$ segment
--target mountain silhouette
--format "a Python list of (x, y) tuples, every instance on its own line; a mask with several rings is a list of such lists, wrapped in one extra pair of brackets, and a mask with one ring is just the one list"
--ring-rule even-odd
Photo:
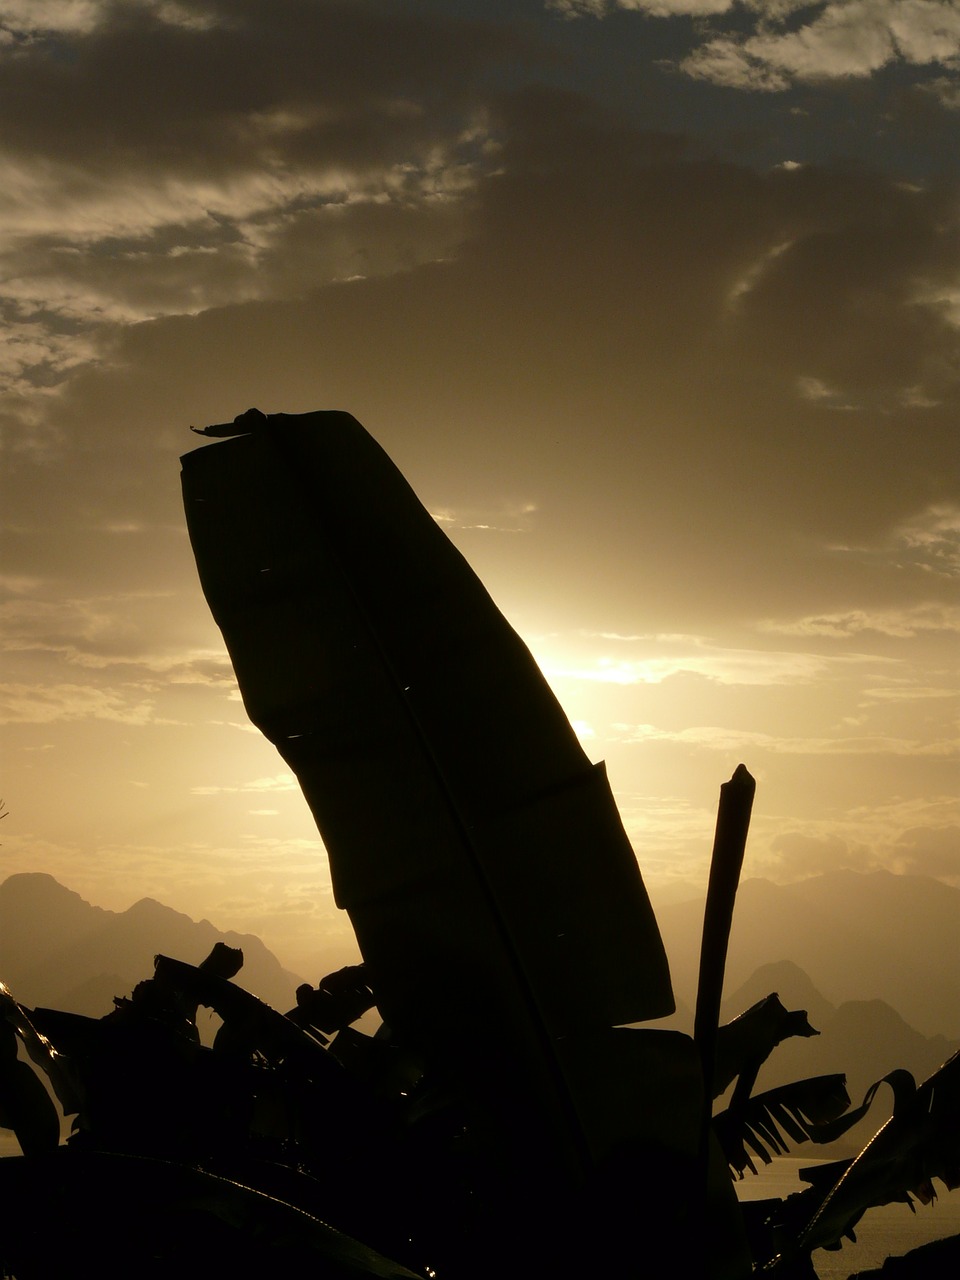
[(721, 1007), (721, 1022), (727, 1022), (772, 992), (777, 992), (788, 1009), (805, 1009), (811, 1023), (819, 1031), (823, 1022), (835, 1014), (835, 1008), (817, 989), (808, 975), (793, 961), (785, 960), (760, 966), (731, 996), (725, 998)]
[[(897, 1067), (909, 1070), (919, 1084), (960, 1047), (960, 1039), (951, 1040), (942, 1035), (927, 1036), (916, 1030), (888, 1003), (881, 999), (846, 1001), (837, 1006), (830, 1002), (796, 963), (786, 960), (762, 965), (721, 1004), (721, 1022), (730, 1021), (774, 991), (789, 1010), (806, 1010), (811, 1025), (821, 1034), (814, 1037), (793, 1037), (778, 1044), (762, 1067), (756, 1087), (759, 1092), (808, 1077), (840, 1073), (846, 1076), (851, 1100), (858, 1104), (869, 1085)], [(850, 1136), (832, 1149), (834, 1155), (858, 1150), (889, 1113), (889, 1095), (882, 1091), (872, 1111)], [(681, 1002), (674, 1017), (659, 1024), (691, 1035), (693, 1028), (693, 1012)]]
[(960, 1042), (940, 1035), (926, 1036), (912, 1027), (889, 1003), (880, 999), (847, 1001), (836, 1007), (824, 998), (804, 971), (791, 962), (763, 966), (723, 1004), (722, 1019), (728, 1020), (774, 990), (789, 1009), (806, 1009), (811, 1023), (821, 1034), (816, 1038), (786, 1040), (779, 1045), (763, 1067), (758, 1088), (771, 1088), (802, 1076), (845, 1072), (852, 1095), (860, 1094), (871, 1083), (896, 1067), (907, 1068), (920, 1082), (960, 1047)]
[(113, 996), (129, 995), (137, 982), (152, 976), (154, 955), (162, 953), (197, 965), (218, 941), (243, 949), (244, 964), (235, 982), (281, 1011), (292, 1007), (299, 978), (289, 973), (255, 935), (219, 931), (207, 920), (196, 921), (148, 897), (123, 912), (114, 912), (92, 905), (45, 873), (25, 873), (9, 876), (0, 886), (0, 976), (20, 1002), (30, 1007), (43, 1006), (99, 1017), (111, 1011)]
[[(735, 992), (762, 966), (788, 959), (807, 974), (816, 989), (835, 1007), (849, 1001), (883, 1000), (924, 1036), (960, 1037), (960, 890), (929, 877), (880, 871), (864, 874), (841, 870), (784, 886), (760, 879), (747, 879), (740, 887), (733, 919), (726, 973), (726, 992)], [(702, 900), (659, 906), (657, 915), (668, 954), (677, 997), (691, 1006), (695, 1000), (703, 908)]]
[[(960, 1040), (950, 1040), (941, 1035), (927, 1036), (913, 1028), (890, 1004), (881, 999), (846, 1001), (835, 1007), (823, 996), (805, 972), (793, 962), (783, 961), (762, 966), (723, 1003), (721, 1017), (726, 1022), (775, 990), (788, 1009), (806, 1009), (811, 1024), (820, 1033), (817, 1037), (791, 1038), (778, 1045), (761, 1068), (756, 1087), (759, 1092), (813, 1076), (841, 1073), (846, 1076), (848, 1091), (853, 1104), (858, 1105), (869, 1086), (896, 1068), (907, 1069), (919, 1084), (960, 1048)], [(829, 1148), (803, 1147), (801, 1154), (814, 1158), (855, 1154), (891, 1113), (892, 1091), (882, 1089), (868, 1115), (843, 1138)]]

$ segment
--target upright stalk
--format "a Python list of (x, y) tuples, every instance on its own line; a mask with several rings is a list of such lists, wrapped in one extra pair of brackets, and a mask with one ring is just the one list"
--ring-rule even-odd
[(707, 1209), (710, 1156), (710, 1140), (719, 1020), (728, 945), (735, 900), (741, 872), (756, 783), (744, 765), (740, 763), (729, 781), (721, 785), (717, 820), (703, 924), (694, 1034), (701, 1061), (704, 1091), (699, 1154), (699, 1179), (705, 1222)]

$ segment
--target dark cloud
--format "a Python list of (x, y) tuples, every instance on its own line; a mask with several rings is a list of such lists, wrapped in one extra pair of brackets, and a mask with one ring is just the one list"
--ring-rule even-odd
[(770, 245), (770, 256), (738, 303), (739, 320), (747, 340), (762, 360), (794, 377), (805, 374), (836, 390), (846, 404), (881, 412), (915, 402), (925, 403), (956, 394), (960, 378), (956, 323), (944, 303), (960, 289), (960, 218), (957, 213), (957, 190), (953, 185), (923, 188), (901, 184), (881, 174), (797, 170), (772, 177), (769, 189), (778, 242)]
[[(102, 327), (294, 293), (334, 280), (394, 271), (451, 254), (464, 235), (464, 201), (487, 166), (483, 83), (502, 62), (521, 64), (533, 55), (530, 40), (514, 27), (377, 2), (317, 4), (294, 0), (167, 4), (118, 0), (84, 7), (85, 23), (68, 24), (64, 9), (48, 5), (36, 20), (54, 25), (4, 48), (0, 89), (2, 209), (6, 235), (0, 250), (0, 303), (10, 324), (0, 372), (9, 389), (8, 409), (35, 419), (21, 399), (37, 387), (58, 385), (76, 364), (102, 358), (111, 333)], [(85, 331), (69, 343), (63, 329), (79, 323)]]
[(102, 174), (118, 166), (210, 177), (232, 171), (307, 164), (344, 165), (350, 170), (387, 163), (444, 134), (442, 115), (475, 100), (477, 77), (492, 60), (519, 49), (510, 28), (404, 11), (387, 4), (300, 0), (184, 0), (174, 10), (197, 23), (165, 21), (163, 6), (118, 0), (103, 7), (101, 20), (87, 32), (33, 40), (7, 51), (0, 93), (5, 152), (34, 159), (40, 155)]
[[(765, 172), (688, 154), (680, 138), (638, 130), (569, 92), (532, 90), (499, 96), (490, 109), (499, 169), (480, 180), (462, 223), (436, 221), (435, 244), (458, 225), (466, 239), (442, 261), (348, 281), (291, 297), (322, 261), (363, 262), (364, 244), (381, 256), (392, 229), (414, 242), (419, 216), (365, 206), (352, 229), (307, 213), (274, 226), (260, 286), (278, 297), (113, 330), (115, 346), (102, 368), (78, 374), (52, 408), (60, 433), (84, 449), (84, 486), (105, 486), (100, 500), (117, 503), (117, 474), (128, 473), (136, 503), (171, 523), (177, 519), (174, 489), (159, 490), (143, 468), (171, 467), (178, 424), (220, 420), (255, 403), (268, 410), (352, 409), (409, 468), (428, 503), (482, 509), (503, 501), (538, 503), (541, 532), (564, 548), (569, 566), (587, 574), (598, 545), (643, 547), (642, 561), (672, 560), (688, 567), (673, 584), (631, 556), (607, 570), (611, 598), (643, 595), (652, 572), (663, 611), (755, 607), (759, 591), (771, 615), (808, 580), (817, 609), (848, 607), (851, 580), (877, 605), (930, 589), (919, 566), (912, 577), (836, 554), (836, 546), (884, 540), (894, 524), (956, 499), (956, 328), (942, 299), (954, 285), (955, 222), (947, 190), (906, 191), (885, 175), (800, 169)], [(236, 263), (229, 253), (178, 257), (169, 274), (129, 263), (129, 289), (168, 288), (212, 299), (229, 295)], [(589, 521), (596, 545), (574, 545), (575, 533)], [(736, 594), (723, 587), (724, 564), (736, 563)]]

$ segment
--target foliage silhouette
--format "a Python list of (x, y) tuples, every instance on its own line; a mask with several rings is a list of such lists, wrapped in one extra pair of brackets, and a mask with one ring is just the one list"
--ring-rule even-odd
[(842, 1114), (849, 1105), (844, 1075), (836, 1074), (804, 1079), (740, 1100), (734, 1099), (729, 1107), (713, 1117), (713, 1124), (720, 1144), (735, 1176), (742, 1178), (746, 1169), (756, 1174), (756, 1167), (747, 1147), (767, 1165), (774, 1155), (785, 1155), (789, 1150), (788, 1142), (800, 1143), (808, 1139), (824, 1142), (837, 1136), (831, 1127), (829, 1139), (824, 1132), (827, 1123)]
[[(451, 1143), (468, 1165), (473, 1156), (459, 1098), (433, 1088), (411, 1054), (398, 1072), (398, 1047), (347, 1026), (327, 1046), (212, 971), (157, 956), (154, 979), (171, 995), (214, 1008), (232, 1031), (225, 1048), (203, 1049), (182, 1023), (169, 1021), (170, 1003), (120, 1001), (126, 1017), (96, 1020), (24, 1008), (2, 990), (3, 1028), (46, 1047), (34, 1055), (61, 1079), (74, 1077), (67, 1096), (82, 1100), (68, 1147), (56, 1150), (57, 1125), (45, 1118), (39, 1143), (32, 1128), (33, 1102), (3, 1075), (4, 1124), (13, 1128), (31, 1160), (0, 1163), (0, 1188), (21, 1227), (14, 1235), (34, 1245), (43, 1235), (51, 1206), (48, 1184), (60, 1189), (52, 1199), (63, 1222), (72, 1224), (72, 1250), (104, 1228), (102, 1205), (123, 1216), (124, 1229), (110, 1228), (110, 1246), (99, 1248), (103, 1275), (119, 1275), (149, 1246), (144, 1276), (175, 1264), (180, 1275), (201, 1275), (214, 1255), (237, 1275), (256, 1274), (262, 1266), (310, 1265), (326, 1276), (401, 1277), (436, 1270), (417, 1255), (422, 1248), (432, 1255), (452, 1245), (434, 1237), (436, 1225), (408, 1204), (391, 1219), (374, 1187), (376, 1160), (411, 1171), (448, 1160)], [(811, 1250), (840, 1245), (867, 1208), (897, 1199), (930, 1201), (934, 1175), (953, 1188), (960, 1182), (960, 1054), (917, 1089), (905, 1073), (892, 1073), (897, 1099), (894, 1115), (856, 1158), (810, 1170), (810, 1189), (781, 1201), (747, 1204), (747, 1227), (755, 1265), (774, 1276), (807, 1275)], [(764, 1160), (804, 1141), (832, 1141), (870, 1107), (881, 1081), (852, 1112), (841, 1075), (801, 1081), (747, 1099), (718, 1113), (713, 1122), (723, 1152), (737, 1174), (755, 1166), (743, 1143)], [(8, 1235), (1, 1254), (8, 1273), (27, 1280), (62, 1275), (66, 1254), (47, 1248), (25, 1259)], [(135, 1092), (175, 1094), (178, 1110), (154, 1106), (146, 1117), (117, 1094), (117, 1063), (104, 1061), (107, 1053), (135, 1080)], [(438, 1200), (462, 1228), (470, 1183), (457, 1182)], [(171, 1070), (168, 1035), (190, 1066), (179, 1090)], [(139, 1019), (164, 1029), (157, 1039), (145, 1040), (131, 1024)], [(104, 1075), (118, 1112), (103, 1114)], [(19, 1063), (50, 1109), (53, 1105), (26, 1063)], [(373, 1239), (407, 1263), (394, 1263), (368, 1244)], [(353, 1240), (342, 1224), (351, 1220), (364, 1244)], [(106, 1032), (109, 1044), (98, 1054), (91, 1046)], [(622, 1196), (609, 1187), (614, 1206), (622, 1209)], [(241, 1070), (236, 1045), (247, 1043)], [(675, 1084), (667, 1067), (662, 1087)]]
[[(197, 966), (158, 955), (153, 974), (101, 1020), (24, 1007), (1, 990), (0, 1121), (14, 1129), (26, 1154), (0, 1161), (0, 1192), (15, 1228), (0, 1236), (4, 1269), (19, 1280), (51, 1280), (83, 1261), (102, 1276), (249, 1276), (305, 1270), (327, 1278), (416, 1276), (466, 1280), (647, 1274), (650, 1249), (684, 1247), (691, 1270), (706, 1280), (739, 1280), (755, 1269), (781, 1279), (812, 1274), (811, 1251), (838, 1245), (870, 1205), (932, 1193), (931, 1176), (958, 1185), (960, 1089), (955, 1059), (917, 1090), (903, 1072), (885, 1078), (898, 1091), (894, 1115), (856, 1159), (816, 1168), (804, 1193), (740, 1208), (732, 1181), (794, 1143), (826, 1141), (865, 1113), (879, 1086), (852, 1112), (841, 1076), (817, 1077), (754, 1096), (759, 1067), (785, 1037), (816, 1035), (807, 1018), (770, 995), (724, 1028), (717, 1025), (726, 951), (755, 786), (742, 764), (722, 788), (705, 916), (694, 1038), (641, 1025), (673, 1010), (669, 974), (656, 922), (602, 768), (589, 763), (532, 657), (386, 456), (349, 414), (266, 415), (254, 410), (205, 433), (225, 441), (184, 457), (184, 505), (204, 592), (225, 636), (248, 712), (296, 772), (328, 849), (337, 902), (349, 912), (365, 960), (298, 991), (296, 1007), (282, 1016), (232, 983), (243, 957), (222, 947)], [(53, 1104), (15, 1052), (17, 1037), (48, 1076), (74, 1133), (58, 1148)], [(199, 1044), (198, 1006), (214, 1009), (223, 1022), (211, 1049)], [(385, 1021), (374, 1037), (351, 1025), (374, 1006)], [(714, 1117), (713, 1100), (736, 1080), (729, 1105)]]

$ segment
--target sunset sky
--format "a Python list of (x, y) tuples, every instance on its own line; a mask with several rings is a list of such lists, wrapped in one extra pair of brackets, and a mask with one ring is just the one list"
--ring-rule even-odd
[(837, 867), (923, 872), (960, 884), (958, 677), (960, 652), (960, 3), (932, 0), (182, 0), (0, 0), (0, 275), (3, 468), (2, 876), (36, 869), (116, 911), (147, 895), (222, 927), (253, 931), (302, 974), (350, 933), (332, 902), (325, 855), (297, 786), (273, 748), (247, 723), (223, 646), (199, 588), (180, 503), (179, 455), (200, 444), (187, 426), (227, 421), (252, 405), (266, 412), (351, 411), (391, 455), (531, 648), (594, 760), (604, 760), (654, 902), (696, 893), (705, 879), (719, 785), (742, 760), (759, 781), (745, 874), (789, 881)]

